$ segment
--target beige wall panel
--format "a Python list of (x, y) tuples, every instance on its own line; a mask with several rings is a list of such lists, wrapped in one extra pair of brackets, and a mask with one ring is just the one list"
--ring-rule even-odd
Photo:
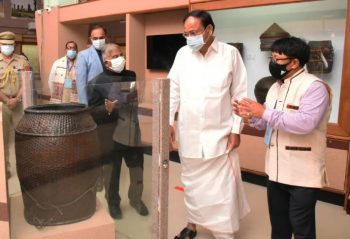
[(258, 172), (260, 174), (264, 173), (264, 166), (265, 154), (266, 148), (262, 137), (253, 136), (242, 134), (241, 135), (241, 144), (238, 149), (239, 156), (240, 158), (240, 164), (242, 168)]
[(177, 9), (187, 7), (189, 2), (188, 0), (144, 0), (140, 1), (120, 0), (101, 0), (97, 1), (92, 1), (88, 3), (70, 6), (65, 7), (61, 8), (60, 17), (60, 22), (79, 21), (84, 21), (87, 19), (91, 19), (98, 18), (102, 16), (106, 18), (114, 16), (120, 14), (131, 13), (150, 12), (161, 11), (167, 9)]
[(35, 18), (37, 38), (38, 51), (39, 55), (40, 75), (43, 86), (43, 92), (39, 92), (42, 94), (50, 95), (47, 82), (51, 67), (53, 63), (59, 56), (59, 37), (58, 8), (53, 8), (50, 12), (44, 11), (40, 14), (36, 13)]
[(2, 239), (8, 239), (10, 238), (9, 231), (8, 226), (9, 228), (8, 222), (0, 221), (0, 234)]
[(329, 181), (329, 186), (330, 188), (337, 189), (343, 191), (345, 190), (345, 178), (347, 166), (347, 162), (348, 152), (345, 150), (336, 149), (332, 148), (327, 148), (326, 153), (326, 168)]

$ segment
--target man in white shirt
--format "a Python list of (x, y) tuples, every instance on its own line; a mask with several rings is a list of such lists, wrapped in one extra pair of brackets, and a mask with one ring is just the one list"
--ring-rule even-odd
[(240, 134), (243, 124), (242, 119), (231, 112), (231, 101), (245, 97), (247, 88), (247, 75), (246, 70), (238, 50), (232, 46), (218, 41), (213, 35), (215, 25), (209, 13), (201, 10), (196, 10), (187, 14), (184, 19), (184, 36), (187, 42), (187, 46), (182, 47), (178, 52), (168, 77), (171, 81), (170, 94), (170, 127), (171, 145), (175, 142), (174, 117), (177, 110), (179, 111), (178, 126), (179, 152), (182, 168), (182, 181), (185, 187), (185, 203), (188, 214), (188, 224), (175, 239), (190, 239), (196, 236), (196, 225), (202, 226), (210, 230), (216, 239), (234, 238), (234, 232), (239, 229), (239, 220), (250, 211), (242, 186), (238, 155), (235, 149), (240, 145)]
[(76, 83), (76, 59), (78, 48), (76, 41), (68, 41), (65, 45), (66, 55), (56, 60), (53, 64), (50, 73), (48, 81), (50, 92), (51, 97), (49, 102), (56, 103), (77, 103), (79, 102)]

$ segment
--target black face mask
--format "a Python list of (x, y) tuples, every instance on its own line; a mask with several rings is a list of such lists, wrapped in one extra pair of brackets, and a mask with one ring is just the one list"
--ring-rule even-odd
[(283, 79), (290, 71), (289, 72), (286, 68), (287, 66), (290, 62), (287, 63), (282, 65), (276, 63), (271, 60), (269, 64), (269, 70), (272, 76), (277, 79)]

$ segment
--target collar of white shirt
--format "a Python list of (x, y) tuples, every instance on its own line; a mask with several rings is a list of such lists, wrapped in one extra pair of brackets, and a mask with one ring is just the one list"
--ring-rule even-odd
[(218, 52), (218, 41), (216, 37), (214, 35), (214, 39), (212, 43), (209, 48), (209, 49), (213, 49), (214, 51)]

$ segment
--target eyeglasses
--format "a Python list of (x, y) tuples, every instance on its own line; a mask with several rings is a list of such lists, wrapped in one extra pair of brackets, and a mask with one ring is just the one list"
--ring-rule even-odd
[(277, 61), (286, 60), (290, 60), (295, 58), (289, 58), (291, 57), (285, 58), (281, 58), (277, 59), (271, 56), (269, 57), (268, 57), (273, 63), (277, 63)]
[(201, 32), (197, 31), (195, 31), (183, 32), (183, 37), (188, 38), (186, 37), (196, 36), (204, 33), (206, 29), (202, 30)]

